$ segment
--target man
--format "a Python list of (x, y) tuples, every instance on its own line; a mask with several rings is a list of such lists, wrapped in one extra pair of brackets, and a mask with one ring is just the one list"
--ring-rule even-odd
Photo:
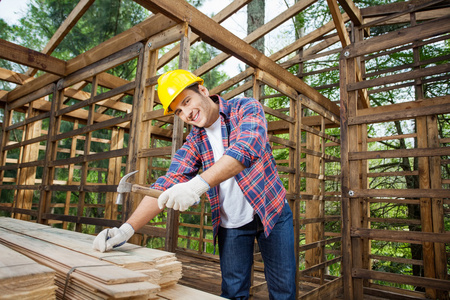
[[(161, 75), (158, 81), (158, 95), (166, 114), (173, 113), (193, 127), (182, 147), (176, 152), (166, 175), (159, 177), (152, 187), (164, 191), (158, 199), (146, 196), (132, 215), (121, 227), (102, 231), (95, 240), (93, 247), (103, 252), (123, 244), (139, 229), (161, 212), (164, 206), (182, 211), (199, 202), (202, 194), (206, 192), (211, 204), (214, 240), (218, 237), (222, 282), (222, 297), (234, 299), (247, 299), (249, 295), (251, 269), (253, 261), (254, 238), (257, 239), (265, 265), (265, 273), (270, 299), (295, 299), (295, 261), (292, 213), (285, 199), (286, 192), (278, 175), (267, 134), (267, 124), (261, 103), (251, 98), (238, 98), (226, 101), (217, 95), (211, 97), (201, 78), (185, 70), (174, 70)], [(198, 174), (200, 168), (204, 171)]]

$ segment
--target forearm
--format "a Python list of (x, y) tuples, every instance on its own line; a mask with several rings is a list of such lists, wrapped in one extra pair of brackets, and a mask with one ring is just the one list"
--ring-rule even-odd
[(210, 168), (203, 172), (200, 176), (212, 187), (213, 187), (230, 178), (236, 175), (245, 169), (245, 167), (242, 163), (228, 155), (224, 155)]
[(152, 197), (148, 196), (145, 196), (139, 205), (127, 221), (133, 228), (136, 231), (143, 227), (145, 225), (151, 220), (155, 217), (163, 210), (158, 207), (157, 198)]

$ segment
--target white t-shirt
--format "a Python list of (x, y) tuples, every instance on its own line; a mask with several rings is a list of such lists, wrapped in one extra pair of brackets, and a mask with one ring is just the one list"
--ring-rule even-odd
[[(233, 177), (219, 184), (220, 215), (221, 217), (221, 222), (220, 226), (227, 228), (238, 228), (252, 221), (254, 213), (253, 209), (246, 199), (236, 181), (234, 177)], [(216, 162), (224, 155), (224, 149), (222, 140), (221, 123), (221, 118), (219, 117), (211, 126), (205, 129), (214, 154), (214, 159)]]

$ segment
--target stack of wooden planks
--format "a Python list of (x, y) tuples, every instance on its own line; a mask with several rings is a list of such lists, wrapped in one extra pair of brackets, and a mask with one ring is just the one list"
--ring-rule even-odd
[(118, 299), (122, 298), (141, 299), (147, 299), (155, 295), (159, 290), (159, 286), (146, 282), (147, 278), (144, 274), (125, 269), (110, 263), (101, 261), (78, 252), (67, 249), (29, 236), (16, 233), (0, 227), (0, 242), (10, 248), (33, 259), (34, 261), (51, 268), (56, 271), (56, 284), (58, 288), (56, 292), (57, 297), (61, 299)]
[(56, 288), (55, 283), (55, 271), (47, 267), (41, 265), (31, 259), (0, 244), (0, 299), (9, 299), (13, 300), (18, 299), (27, 299), (31, 300), (36, 299), (55, 299), (55, 292)]
[(95, 236), (51, 227), (45, 225), (28, 222), (16, 219), (6, 218), (0, 218), (0, 228), (3, 228), (44, 241), (93, 257), (99, 260), (111, 263), (125, 268), (131, 270), (139, 272), (148, 276), (147, 280), (151, 283), (164, 287), (170, 286), (177, 283), (182, 275), (182, 267), (181, 262), (177, 261), (175, 254), (164, 251), (142, 247), (128, 243), (109, 252), (102, 253), (92, 249), (92, 244)]
[(147, 299), (156, 298), (160, 288), (176, 284), (181, 277), (181, 263), (177, 261), (174, 254), (158, 250), (127, 244), (113, 251), (102, 253), (92, 249), (92, 242), (95, 237), (85, 234), (50, 227), (45, 225), (8, 218), (0, 218), (0, 243), (56, 271), (57, 298), (74, 299), (116, 299), (120, 298), (139, 299)]
[[(9, 291), (0, 295), (0, 299), (16, 299), (22, 295), (25, 295), (24, 299), (63, 299), (128, 299), (189, 300), (193, 299), (218, 300), (223, 298), (188, 287), (177, 284), (181, 276), (181, 262), (177, 261), (175, 254), (163, 251), (127, 244), (109, 252), (101, 253), (92, 249), (93, 236), (11, 218), (0, 217), (0, 257), (10, 260), (10, 256), (20, 257), (19, 264), (34, 265), (26, 272), (20, 268), (4, 268), (14, 274), (0, 282), (0, 292)], [(44, 275), (34, 276), (34, 268), (49, 271), (48, 279)], [(33, 294), (31, 290), (31, 286), (35, 279), (39, 284), (40, 289)], [(17, 293), (24, 291), (28, 294), (14, 294), (12, 290), (21, 286)], [(44, 288), (45, 284), (51, 284), (47, 295)], [(11, 266), (4, 262), (0, 262), (0, 266)], [(18, 280), (7, 279), (11, 277)]]

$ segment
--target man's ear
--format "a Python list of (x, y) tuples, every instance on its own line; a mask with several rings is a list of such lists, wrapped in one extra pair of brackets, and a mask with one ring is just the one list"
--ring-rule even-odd
[(201, 85), (199, 85), (198, 88), (200, 93), (205, 96), (208, 97), (209, 95), (209, 91), (205, 86)]

